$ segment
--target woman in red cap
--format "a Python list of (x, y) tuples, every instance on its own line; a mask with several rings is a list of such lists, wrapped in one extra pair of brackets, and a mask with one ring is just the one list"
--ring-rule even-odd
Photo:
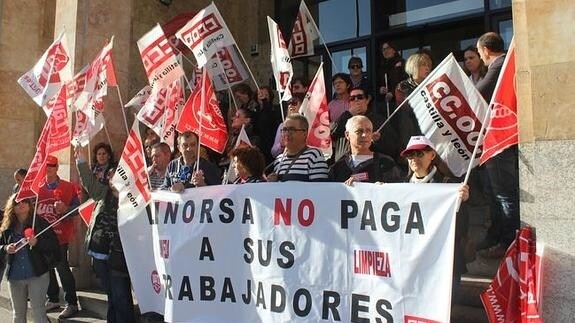
[[(442, 172), (438, 166), (440, 160), (431, 141), (424, 136), (412, 136), (409, 141), (406, 148), (401, 152), (401, 156), (407, 159), (409, 167), (408, 177), (406, 178), (406, 182), (413, 183), (459, 183), (459, 178), (450, 177)], [(465, 247), (467, 239), (468, 217), (466, 206), (463, 202), (467, 201), (469, 197), (469, 186), (463, 184), (459, 192), (462, 203), (456, 217), (455, 246), (453, 273), (453, 290), (452, 297), (457, 293), (461, 278), (461, 275), (467, 272), (465, 252)]]

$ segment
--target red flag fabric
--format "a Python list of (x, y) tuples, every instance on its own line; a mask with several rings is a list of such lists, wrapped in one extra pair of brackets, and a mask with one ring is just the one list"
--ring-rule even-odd
[(321, 63), (315, 76), (311, 83), (300, 108), (300, 113), (304, 115), (308, 121), (309, 125), (309, 129), (307, 139), (307, 146), (319, 148), (328, 160), (332, 153), (332, 144), (330, 132), (330, 126), (328, 110), (326, 93), (323, 69), (323, 63)]
[(79, 206), (78, 211), (80, 216), (86, 225), (89, 226), (92, 216), (93, 211), (95, 208), (96, 204), (94, 200), (90, 199), (86, 201), (86, 202)]
[(506, 57), (489, 107), (490, 115), (490, 119), (486, 131), (483, 143), (483, 151), (479, 162), (483, 164), (489, 159), (498, 154), (507, 148), (518, 143), (517, 110), (517, 102), (515, 86), (515, 50), (514, 41), (512, 41)]
[(176, 129), (181, 133), (188, 131), (192, 131), (198, 135), (201, 144), (223, 154), (227, 140), (227, 128), (222, 114), (219, 108), (219, 103), (215, 96), (211, 81), (207, 76), (206, 70), (204, 69), (200, 84), (189, 97), (184, 107)]
[(540, 298), (540, 286), (541, 262), (542, 250), (542, 246), (537, 245), (531, 228), (527, 227), (520, 229), (516, 238), (507, 251), (489, 288), (480, 296), (490, 322), (509, 322), (538, 323), (543, 322), (540, 316), (539, 308)]
[(18, 193), (16, 200), (19, 201), (23, 199), (34, 197), (38, 192), (41, 185), (45, 177), (45, 162), (46, 156), (53, 154), (61, 150), (69, 148), (70, 144), (69, 142), (70, 134), (66, 101), (66, 87), (62, 86), (59, 91), (58, 95), (52, 98), (47, 105), (47, 111), (51, 112), (40, 136), (36, 147), (37, 149), (31, 163), (27, 174)]

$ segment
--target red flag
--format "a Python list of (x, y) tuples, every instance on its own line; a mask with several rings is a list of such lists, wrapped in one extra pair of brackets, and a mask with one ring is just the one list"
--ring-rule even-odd
[(27, 174), (18, 193), (16, 200), (19, 201), (23, 199), (34, 197), (39, 190), (39, 186), (42, 184), (45, 177), (45, 162), (46, 156), (53, 154), (61, 150), (69, 148), (70, 144), (69, 142), (70, 134), (66, 101), (66, 87), (62, 86), (57, 95), (50, 100), (47, 105), (46, 110), (50, 112), (49, 118), (46, 122), (36, 146), (37, 150), (33, 158)]
[(90, 199), (86, 201), (86, 202), (79, 206), (78, 210), (79, 214), (86, 225), (89, 226), (93, 213), (96, 204), (94, 200)]
[(489, 287), (485, 292), (480, 295), (490, 322), (520, 322), (537, 323), (542, 322), (539, 311), (540, 293), (539, 279), (540, 275), (540, 257), (542, 253), (537, 247), (531, 227), (521, 228), (515, 240), (509, 247), (498, 269), (497, 273)]
[(307, 140), (307, 145), (313, 147), (320, 149), (327, 158), (332, 155), (332, 144), (330, 132), (330, 126), (327, 102), (323, 69), (323, 64), (322, 62), (308, 90), (300, 108), (300, 113), (304, 115), (308, 121), (309, 125), (309, 128)]
[(201, 144), (223, 154), (227, 140), (227, 128), (222, 114), (219, 108), (217, 100), (210, 80), (207, 76), (205, 68), (202, 74), (201, 86), (198, 86), (190, 96), (184, 107), (176, 129), (181, 133), (188, 131), (192, 131), (196, 133), (200, 139)]
[(518, 143), (517, 110), (517, 102), (515, 86), (515, 50), (514, 41), (512, 41), (504, 63), (489, 107), (490, 117), (483, 143), (483, 152), (480, 158), (480, 163), (482, 164), (492, 157), (498, 154), (507, 148)]

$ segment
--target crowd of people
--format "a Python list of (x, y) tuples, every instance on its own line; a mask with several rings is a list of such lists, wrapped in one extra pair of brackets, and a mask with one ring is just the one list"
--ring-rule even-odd
[[(309, 128), (308, 120), (298, 112), (310, 84), (303, 78), (294, 78), (291, 84), (292, 99), (282, 105), (274, 103), (274, 91), (267, 86), (254, 91), (245, 83), (232, 88), (235, 103), (222, 106), (230, 134), (225, 153), (218, 154), (200, 145), (198, 137), (194, 132), (184, 132), (177, 137), (174, 152), (151, 129), (146, 131), (143, 142), (151, 188), (179, 193), (186, 189), (209, 185), (296, 181), (305, 182), (333, 181), (353, 186), (357, 182), (380, 183), (435, 183), (460, 182), (439, 158), (433, 143), (422, 134), (410, 106), (402, 106), (394, 117), (378, 131), (388, 116), (386, 112), (388, 105), (395, 109), (425, 78), (434, 67), (430, 51), (421, 51), (404, 60), (393, 42), (384, 42), (381, 46), (382, 58), (379, 70), (378, 88), (373, 92), (362, 70), (363, 64), (359, 57), (349, 59), (349, 74), (338, 73), (331, 78), (334, 94), (328, 105), (334, 154), (327, 160), (321, 151), (306, 144)], [(108, 297), (108, 322), (135, 322), (130, 289), (130, 282), (117, 227), (118, 192), (109, 184), (116, 165), (110, 144), (101, 143), (93, 147), (91, 167), (82, 148), (75, 151), (76, 164), (83, 189), (79, 191), (74, 185), (58, 177), (58, 158), (47, 156), (46, 179), (38, 196), (35, 231), (39, 231), (68, 213), (88, 198), (95, 199), (96, 205), (85, 239), (87, 254), (92, 258), (92, 267)], [(0, 231), (2, 259), (7, 265), (5, 276), (10, 287), (15, 321), (25, 318), (28, 298), (36, 322), (44, 322), (45, 312), (59, 307), (59, 289), (55, 274), (59, 275), (66, 305), (59, 318), (72, 317), (78, 310), (75, 282), (68, 263), (67, 250), (73, 235), (73, 218), (69, 217), (38, 238), (25, 233), (31, 226), (34, 208), (30, 200), (16, 201), (14, 194), (7, 201)], [(515, 231), (519, 227), (517, 165), (517, 148), (511, 147), (475, 172), (476, 186), (461, 185), (460, 196), (463, 203), (457, 215), (454, 268), (454, 289), (458, 285), (461, 275), (466, 272), (465, 242), (467, 238), (467, 215), (465, 203), (473, 191), (482, 191), (490, 203), (491, 227), (487, 237), (476, 246), (487, 257), (499, 257), (511, 242)], [(488, 102), (491, 98), (504, 56), (503, 41), (496, 33), (488, 33), (478, 38), (477, 47), (466, 48), (464, 63), (471, 79)], [(243, 127), (252, 145), (234, 145)], [(17, 185), (13, 188), (16, 194), (26, 170), (18, 170), (14, 175)], [(28, 243), (27, 247), (17, 248), (23, 237)], [(373, 104), (377, 96), (383, 104)]]

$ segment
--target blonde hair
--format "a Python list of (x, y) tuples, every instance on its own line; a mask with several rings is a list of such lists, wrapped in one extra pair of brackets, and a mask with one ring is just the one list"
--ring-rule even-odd
[[(16, 194), (12, 194), (8, 199), (5, 205), (4, 212), (4, 216), (2, 222), (0, 226), (0, 232), (3, 232), (10, 228), (16, 217), (15, 211), (14, 211), (17, 204), (16, 199)], [(25, 199), (19, 202), (22, 203), (27, 203), (31, 205), (31, 200)], [(29, 215), (33, 214), (34, 210), (31, 206), (29, 210)]]
[(426, 65), (431, 69), (432, 65), (432, 62), (428, 55), (421, 53), (417, 53), (410, 56), (406, 62), (405, 67), (405, 71), (411, 78), (415, 80), (419, 78), (419, 67)]

